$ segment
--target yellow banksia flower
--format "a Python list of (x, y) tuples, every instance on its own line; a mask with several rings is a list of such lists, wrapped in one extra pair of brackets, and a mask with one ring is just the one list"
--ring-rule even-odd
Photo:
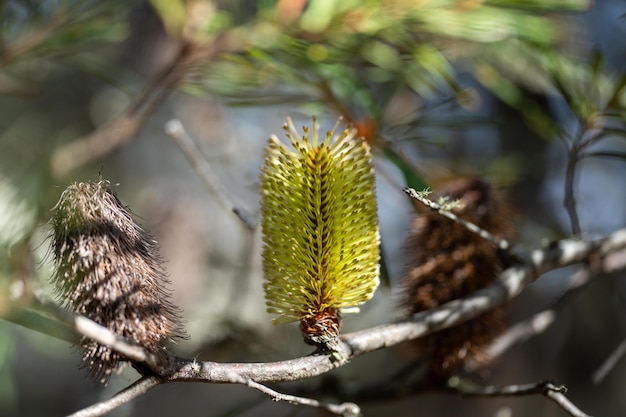
[(335, 133), (336, 127), (319, 140), (315, 117), (312, 130), (304, 126), (302, 137), (288, 118), (284, 129), (293, 149), (284, 144), (275, 135), (270, 138), (261, 175), (261, 211), (264, 240), (263, 263), (266, 280), (264, 285), (268, 312), (279, 315), (273, 323), (300, 321), (305, 342), (324, 348), (332, 348), (337, 339), (341, 325), (340, 311), (359, 311), (355, 307), (371, 299), (379, 283), (379, 238), (376, 203), (374, 171), (368, 144), (356, 137), (356, 130), (351, 128)]

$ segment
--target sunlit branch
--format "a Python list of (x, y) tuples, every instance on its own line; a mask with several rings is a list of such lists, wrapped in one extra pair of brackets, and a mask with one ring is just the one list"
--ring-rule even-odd
[[(100, 343), (118, 351), (134, 361), (151, 364), (159, 377), (158, 381), (150, 379), (139, 387), (152, 386), (157, 383), (176, 382), (233, 383), (233, 375), (237, 375), (237, 380), (250, 380), (257, 383), (291, 381), (317, 376), (344, 365), (350, 360), (367, 353), (421, 337), (442, 329), (464, 322), (516, 296), (540, 275), (554, 269), (586, 261), (593, 258), (610, 259), (612, 255), (621, 255), (626, 249), (626, 229), (622, 229), (602, 239), (587, 241), (570, 239), (557, 242), (544, 249), (534, 250), (525, 257), (522, 264), (504, 270), (497, 282), (465, 298), (452, 301), (434, 309), (418, 313), (410, 319), (386, 324), (342, 336), (340, 344), (340, 356), (345, 360), (338, 360), (336, 355), (318, 354), (284, 361), (265, 363), (220, 363), (172, 357), (166, 364), (156, 364), (133, 344), (85, 318), (59, 317), (72, 325), (76, 333), (96, 339)], [(549, 391), (546, 395), (564, 407), (568, 404), (563, 396)], [(612, 260), (611, 265), (625, 267), (624, 263)], [(138, 391), (131, 391), (131, 398)], [(571, 414), (575, 416), (585, 416), (581, 414)]]

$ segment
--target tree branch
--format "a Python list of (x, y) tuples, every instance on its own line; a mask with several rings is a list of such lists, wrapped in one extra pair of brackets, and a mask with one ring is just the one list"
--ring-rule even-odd
[(172, 119), (166, 125), (165, 130), (175, 141), (188, 160), (198, 176), (200, 177), (209, 191), (216, 196), (219, 202), (224, 208), (233, 212), (249, 231), (254, 231), (256, 228), (256, 222), (252, 215), (244, 208), (235, 204), (226, 189), (221, 185), (219, 180), (213, 171), (208, 161), (203, 155), (201, 151), (193, 139), (189, 136), (181, 122), (176, 119)]
[(185, 41), (181, 44), (179, 52), (166, 66), (149, 81), (138, 99), (121, 114), (109, 122), (90, 133), (78, 139), (63, 146), (54, 152), (51, 159), (51, 169), (54, 176), (59, 177), (66, 173), (97, 159), (103, 157), (133, 140), (138, 134), (151, 115), (180, 84), (197, 63), (209, 61), (223, 52), (227, 46), (223, 36), (219, 36), (207, 44), (197, 44)]
[(593, 374), (592, 378), (592, 382), (597, 385), (601, 383), (604, 379), (617, 364), (622, 357), (626, 354), (626, 339), (624, 339), (615, 349), (597, 370)]
[(147, 365), (153, 371), (157, 374), (167, 365), (167, 358), (153, 353), (147, 350), (141, 346), (128, 340), (123, 337), (118, 335), (107, 328), (84, 316), (74, 314), (60, 307), (55, 303), (51, 302), (40, 297), (35, 297), (35, 307), (48, 313), (53, 315), (56, 319), (65, 324), (70, 326), (78, 335), (90, 338), (105, 346), (123, 355), (129, 360)]
[(574, 142), (567, 151), (567, 162), (564, 186), (564, 198), (563, 203), (570, 219), (572, 230), (574, 236), (580, 237), (582, 231), (581, 228), (577, 210), (577, 203), (575, 195), (575, 187), (578, 163), (585, 154), (580, 154), (584, 149), (598, 141), (604, 132), (604, 128), (597, 118), (594, 118), (594, 123), (589, 124), (588, 121), (579, 120), (579, 132)]
[(571, 402), (565, 395), (567, 391), (566, 386), (557, 386), (548, 381), (543, 381), (536, 383), (505, 386), (501, 387), (491, 386), (478, 386), (469, 383), (458, 378), (450, 378), (447, 389), (465, 396), (478, 396), (497, 397), (504, 396), (508, 397), (515, 396), (523, 396), (541, 394), (552, 400), (573, 417), (591, 417), (582, 411)]
[[(59, 314), (59, 319), (70, 324), (75, 332), (83, 336), (92, 337), (99, 342), (125, 355), (131, 360), (149, 365), (158, 377), (144, 382), (138, 386), (130, 386), (130, 399), (135, 397), (142, 387), (177, 381), (184, 382), (233, 383), (233, 375), (257, 382), (277, 382), (297, 380), (317, 376), (344, 365), (350, 360), (367, 353), (421, 337), (442, 329), (459, 324), (484, 312), (517, 295), (540, 275), (554, 269), (594, 259), (604, 260), (598, 265), (610, 264), (611, 268), (624, 268), (626, 264), (623, 260), (626, 249), (626, 229), (621, 229), (606, 237), (591, 241), (569, 239), (556, 242), (544, 249), (538, 249), (527, 253), (520, 264), (509, 268), (502, 273), (499, 280), (487, 287), (463, 299), (455, 300), (434, 309), (418, 313), (410, 319), (386, 324), (342, 336), (339, 346), (339, 361), (335, 355), (315, 354), (308, 356), (284, 361), (265, 363), (229, 363), (205, 362), (175, 357), (166, 364), (156, 363), (149, 353), (86, 318), (76, 318), (69, 313)], [(561, 395), (549, 394), (551, 399), (565, 403)], [(109, 400), (111, 404), (122, 404), (114, 401), (117, 396)]]
[(173, 361), (172, 372), (168, 377), (171, 381), (229, 382), (229, 374), (234, 373), (258, 382), (274, 382), (291, 381), (316, 376), (342, 366), (350, 360), (367, 353), (421, 337), (442, 329), (456, 325), (475, 317), (516, 296), (540, 275), (554, 269), (579, 263), (594, 257), (605, 257), (613, 253), (626, 250), (626, 229), (622, 229), (607, 237), (589, 242), (571, 239), (557, 242), (545, 249), (534, 250), (527, 255), (524, 263), (507, 269), (501, 275), (499, 280), (487, 287), (463, 299), (451, 301), (437, 308), (418, 313), (410, 319), (381, 325), (357, 332), (341, 336), (340, 353), (346, 360), (336, 361), (332, 355), (314, 355), (280, 362), (231, 364), (208, 362), (201, 362), (194, 372), (191, 360), (177, 358)]
[(512, 249), (512, 245), (507, 240), (499, 238), (478, 226), (459, 217), (439, 204), (425, 197), (424, 193), (418, 192), (412, 188), (407, 187), (402, 190), (412, 198), (420, 202), (445, 217), (446, 217), (463, 226), (472, 232), (477, 234), (486, 240), (496, 245), (500, 250), (509, 251)]
[(138, 397), (144, 394), (161, 383), (155, 376), (147, 376), (140, 379), (116, 394), (109, 399), (98, 403), (78, 411), (68, 416), (69, 417), (96, 417), (101, 416), (111, 411), (120, 406), (125, 404)]
[[(508, 349), (517, 344), (525, 341), (543, 332), (554, 323), (558, 307), (571, 298), (582, 287), (587, 284), (593, 275), (599, 272), (609, 273), (626, 267), (626, 252), (620, 251), (608, 254), (600, 259), (590, 260), (586, 263), (585, 267), (579, 270), (568, 278), (561, 295), (557, 300), (553, 302), (551, 307), (534, 315), (527, 319), (511, 327), (488, 347), (485, 353), (490, 362), (496, 359), (505, 353)], [(465, 366), (468, 371), (475, 371), (479, 365), (469, 360)]]
[[(549, 309), (540, 312), (534, 315), (530, 318), (514, 325), (492, 343), (485, 351), (485, 355), (490, 363), (501, 356), (512, 347), (544, 332), (549, 326), (553, 324), (556, 318), (556, 313), (554, 309)], [(476, 371), (485, 364), (480, 364), (474, 361), (470, 361), (465, 365), (465, 369), (471, 372)]]
[(566, 171), (564, 186), (565, 192), (563, 203), (569, 216), (573, 235), (576, 236), (580, 236), (581, 232), (580, 224), (577, 212), (576, 203), (575, 192), (574, 190), (576, 178), (576, 169), (579, 158), (578, 157), (578, 153), (579, 149), (576, 143), (574, 144), (568, 153), (568, 157)]
[(563, 392), (549, 390), (543, 393), (544, 395), (552, 400), (564, 410), (574, 417), (592, 417), (581, 410), (575, 405), (565, 396)]

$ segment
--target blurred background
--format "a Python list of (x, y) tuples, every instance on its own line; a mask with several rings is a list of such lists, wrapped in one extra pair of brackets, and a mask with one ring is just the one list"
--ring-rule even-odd
[[(0, 5), (0, 315), (9, 319), (30, 305), (32, 291), (54, 297), (49, 281), (52, 271), (48, 240), (50, 211), (67, 185), (75, 181), (109, 179), (121, 200), (157, 239), (171, 279), (175, 302), (183, 308), (189, 337), (174, 348), (178, 356), (223, 362), (283, 360), (310, 353), (296, 326), (273, 326), (263, 304), (258, 179), (266, 140), (272, 133), (282, 138), (284, 118), (292, 117), (296, 126), (308, 125), (317, 114), (322, 130), (331, 129), (339, 116), (355, 126), (374, 149), (383, 261), (382, 285), (360, 314), (346, 317), (344, 333), (392, 320), (406, 257), (403, 245), (415, 211), (401, 187), (432, 188), (459, 176), (480, 176), (505, 192), (514, 207), (518, 243), (530, 249), (577, 233), (588, 239), (610, 233), (626, 225), (626, 114), (626, 2), (618, 0), (428, 0), (327, 1), (75, 0), (27, 1), (5, 0)], [(504, 385), (551, 379), (568, 386), (568, 397), (590, 415), (619, 416), (626, 414), (626, 361), (620, 361), (604, 379), (593, 381), (593, 375), (626, 337), (626, 283), (623, 272), (595, 278), (581, 290), (562, 298), (575, 267), (548, 273), (511, 303), (511, 324), (526, 319), (559, 301), (555, 322), (543, 333), (511, 348), (481, 376), (487, 384)], [(79, 353), (66, 342), (0, 319), (0, 416), (62, 416), (105, 399), (139, 377), (127, 367), (104, 388), (86, 379)], [(316, 411), (275, 402), (243, 386), (173, 384), (161, 386), (109, 415), (168, 415), (182, 411), (188, 416), (317, 415)], [(449, 395), (416, 393), (398, 399), (359, 401), (365, 416), (560, 416), (566, 413), (544, 397), (468, 399)], [(334, 401), (329, 387), (369, 385), (403, 367), (407, 359), (390, 349), (363, 356), (325, 377), (275, 387), (282, 392), (320, 388), (318, 398)], [(197, 148), (191, 157), (210, 166), (212, 186), (204, 184), (165, 125), (177, 118)], [(579, 224), (573, 224), (563, 202), (570, 184), (576, 199)], [(233, 213), (233, 208), (249, 215), (250, 226)]]

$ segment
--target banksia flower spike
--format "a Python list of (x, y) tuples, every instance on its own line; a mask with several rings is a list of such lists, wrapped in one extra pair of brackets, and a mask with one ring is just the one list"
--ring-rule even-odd
[[(503, 259), (495, 245), (455, 222), (428, 208), (415, 219), (407, 244), (412, 259), (403, 282), (403, 312), (406, 317), (470, 294), (492, 283), (503, 268)], [(420, 352), (430, 357), (430, 375), (436, 379), (443, 379), (455, 373), (466, 360), (471, 359), (480, 364), (487, 360), (483, 352), (487, 345), (505, 329), (505, 307), (500, 307), (485, 313), (462, 324), (446, 329), (414, 342)], [(451, 211), (461, 218), (475, 224), (499, 238), (508, 238), (512, 235), (510, 211), (500, 195), (485, 181), (477, 179), (460, 179), (450, 183), (440, 190), (434, 197), (447, 197), (451, 200), (458, 200)]]
[[(146, 231), (136, 224), (128, 210), (123, 206), (106, 181), (89, 183), (74, 183), (63, 192), (59, 201), (53, 210), (52, 223), (52, 250), (55, 256), (56, 270), (53, 280), (58, 294), (64, 305), (74, 313), (86, 316), (117, 334), (140, 345), (154, 354), (166, 356), (166, 346), (176, 338), (185, 337), (178, 308), (169, 301), (170, 293), (165, 286), (169, 283), (157, 253), (156, 243)], [(85, 337), (80, 341), (83, 352), (83, 366), (88, 368), (90, 376), (105, 384), (123, 357), (116, 352)], [(141, 366), (134, 364), (141, 371)]]
[(261, 211), (264, 240), (263, 263), (266, 281), (264, 285), (268, 312), (278, 315), (273, 323), (299, 321), (305, 342), (329, 350), (336, 350), (341, 324), (341, 312), (359, 311), (355, 307), (371, 298), (379, 283), (379, 243), (374, 174), (369, 145), (357, 138), (355, 129), (346, 129), (336, 134), (332, 130), (320, 141), (314, 117), (312, 131), (305, 127), (303, 137), (298, 133), (289, 118), (284, 128), (293, 150), (272, 136), (265, 153), (265, 163), (261, 176)]

